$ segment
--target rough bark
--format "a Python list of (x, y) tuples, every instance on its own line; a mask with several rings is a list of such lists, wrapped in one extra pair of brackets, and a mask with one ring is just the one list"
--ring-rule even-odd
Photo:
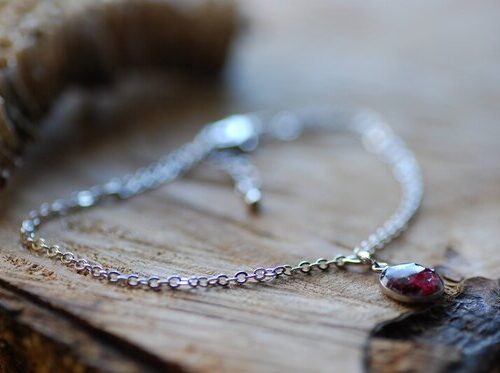
[(366, 362), (368, 370), (374, 372), (498, 372), (500, 368), (500, 290), (499, 281), (476, 277), (464, 281), (458, 293), (439, 303), (424, 310), (406, 314), (377, 326), (371, 334), (366, 350)]

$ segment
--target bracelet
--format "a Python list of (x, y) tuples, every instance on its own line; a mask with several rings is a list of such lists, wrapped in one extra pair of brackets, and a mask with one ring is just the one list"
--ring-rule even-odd
[[(404, 231), (420, 206), (423, 192), (423, 185), (420, 168), (413, 154), (401, 139), (374, 112), (364, 111), (353, 113), (340, 110), (321, 108), (274, 113), (256, 113), (236, 115), (208, 124), (189, 142), (155, 162), (134, 172), (93, 187), (72, 193), (70, 197), (43, 204), (37, 209), (30, 212), (29, 217), (22, 222), (20, 240), (25, 248), (57, 260), (80, 273), (115, 284), (136, 288), (156, 289), (201, 288), (217, 286), (242, 285), (250, 281), (265, 281), (277, 278), (310, 273), (314, 270), (325, 271), (332, 267), (345, 268), (352, 266), (362, 266), (379, 274), (379, 282), (383, 292), (395, 300), (406, 302), (427, 302), (438, 298), (444, 293), (444, 282), (433, 269), (414, 263), (408, 263), (390, 266), (375, 259), (374, 255)], [(77, 255), (60, 245), (49, 243), (37, 234), (39, 227), (49, 220), (83, 209), (88, 209), (110, 198), (125, 200), (176, 180), (203, 160), (207, 160), (226, 172), (234, 181), (235, 189), (252, 210), (257, 210), (262, 196), (257, 169), (243, 153), (255, 150), (261, 141), (272, 140), (290, 141), (296, 139), (305, 130), (318, 131), (323, 130), (348, 132), (360, 138), (365, 148), (391, 167), (395, 179), (401, 187), (401, 199), (398, 207), (386, 221), (356, 247), (350, 255), (338, 255), (332, 258), (320, 258), (314, 261), (303, 260), (296, 265), (287, 264), (213, 276), (165, 276), (155, 275), (145, 276), (134, 273), (124, 273)]]

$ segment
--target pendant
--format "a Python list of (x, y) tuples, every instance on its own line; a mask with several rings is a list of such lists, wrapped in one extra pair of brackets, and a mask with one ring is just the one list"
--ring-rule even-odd
[(444, 292), (444, 283), (440, 276), (432, 269), (415, 263), (406, 263), (387, 267), (380, 273), (379, 280), (382, 292), (389, 297), (401, 302), (408, 303), (424, 303), (432, 301), (442, 296)]

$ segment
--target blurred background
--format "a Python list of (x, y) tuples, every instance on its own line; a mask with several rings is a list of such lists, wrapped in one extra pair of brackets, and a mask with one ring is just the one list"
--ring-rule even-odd
[[(223, 2), (219, 10), (205, 9), (174, 27), (159, 16), (155, 21), (160, 30), (171, 28), (182, 43), (153, 42), (147, 62), (131, 47), (127, 68), (114, 69), (120, 54), (110, 53), (90, 17), (63, 35), (63, 46), (71, 46), (75, 66), (89, 54), (81, 40), (64, 35), (97, 35), (103, 57), (110, 55), (110, 68), (104, 63), (73, 80), (73, 69), (61, 74), (68, 81), (46, 94), (33, 78), (32, 91), (48, 108), (35, 123), (42, 129), (38, 138), (27, 146), (22, 167), (16, 171), (3, 195), (0, 235), (4, 256), (0, 264), (5, 279), (100, 331), (126, 342), (163, 368), (172, 362), (187, 371), (362, 371), (367, 335), (377, 323), (408, 310), (383, 300), (374, 281), (362, 275), (335, 273), (334, 282), (330, 276), (308, 277), (293, 284), (202, 294), (203, 300), (195, 294), (135, 294), (94, 282), (20, 249), (17, 240), (17, 223), (33, 206), (147, 164), (190, 139), (206, 123), (229, 114), (258, 110), (275, 110), (319, 104), (368, 107), (377, 110), (410, 145), (422, 165), (427, 188), (423, 209), (405, 238), (384, 251), (382, 259), (394, 263), (411, 261), (452, 266), (461, 276), (499, 277), (498, 237), (500, 217), (500, 4), (496, 1), (266, 1), (251, 1)], [(130, 270), (190, 273), (228, 271), (302, 258), (345, 253), (396, 207), (399, 192), (386, 169), (361, 151), (351, 140), (327, 136), (262, 147), (253, 158), (263, 174), (265, 199), (263, 215), (249, 218), (224, 176), (204, 166), (170, 186), (131, 202), (68, 218), (47, 227), (47, 234), (77, 248), (78, 252)], [(149, 28), (126, 30), (113, 24), (113, 36), (132, 35), (135, 45), (144, 47)], [(60, 17), (42, 12), (23, 18), (22, 27), (31, 28), (40, 18)], [(46, 56), (33, 55), (23, 67), (41, 64)], [(76, 362), (88, 352), (70, 343)], [(110, 344), (92, 334), (90, 345)], [(76, 15), (85, 2), (69, 1)], [(15, 86), (16, 76), (9, 67), (5, 68)], [(121, 359), (141, 360), (123, 352)], [(140, 14), (141, 5), (126, 17)], [(171, 2), (188, 14), (181, 2)]]

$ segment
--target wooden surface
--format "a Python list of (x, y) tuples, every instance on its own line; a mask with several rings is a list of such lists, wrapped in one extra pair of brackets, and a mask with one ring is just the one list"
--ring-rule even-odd
[[(20, 248), (17, 236), (18, 222), (31, 207), (84, 186), (93, 184), (147, 163), (189, 138), (203, 122), (236, 111), (321, 103), (368, 105), (379, 111), (408, 142), (422, 164), (426, 182), (426, 195), (423, 209), (407, 234), (380, 254), (388, 262), (412, 261), (451, 265), (464, 276), (499, 277), (500, 179), (500, 69), (500, 7), (494, 2), (452, 2), (416, 1), (401, 3), (308, 1), (280, 2), (254, 1), (241, 5), (249, 26), (236, 45), (224, 88), (196, 87), (165, 101), (164, 109), (107, 127), (52, 136), (32, 154), (12, 185), (2, 195), (0, 276), (1, 366), (6, 372), (29, 367), (43, 371), (101, 369), (112, 371), (161, 371), (170, 368), (189, 371), (361, 371), (364, 342), (374, 325), (407, 310), (380, 295), (375, 276), (336, 272), (241, 288), (186, 292), (135, 292), (90, 280)], [(396, 207), (399, 192), (386, 169), (360, 150), (350, 138), (307, 137), (292, 144), (269, 144), (254, 156), (264, 178), (265, 206), (260, 216), (248, 216), (224, 175), (204, 167), (179, 182), (128, 202), (99, 208), (49, 224), (45, 233), (75, 247), (74, 251), (118, 267), (148, 273), (216, 273), (344, 253)]]
[(409, 313), (390, 321), (382, 323), (374, 329), (368, 340), (365, 357), (366, 365), (371, 372), (484, 372), (495, 373), (500, 371), (500, 281), (474, 277), (462, 282), (453, 297), (416, 312)]
[[(196, 78), (217, 74), (225, 61), (229, 45), (233, 37), (237, 18), (231, 1), (210, 2), (203, 0), (164, 0), (160, 1), (138, 0), (16, 0), (0, 3), (0, 184), (4, 184), (22, 161), (26, 147), (39, 137), (40, 127), (47, 122), (47, 116), (59, 107), (68, 112), (68, 101), (60, 103), (72, 91), (73, 97), (80, 87), (88, 91), (103, 86), (108, 87), (141, 74), (141, 81), (153, 71), (171, 75), (182, 71)], [(118, 90), (122, 96), (127, 90), (122, 87)]]

